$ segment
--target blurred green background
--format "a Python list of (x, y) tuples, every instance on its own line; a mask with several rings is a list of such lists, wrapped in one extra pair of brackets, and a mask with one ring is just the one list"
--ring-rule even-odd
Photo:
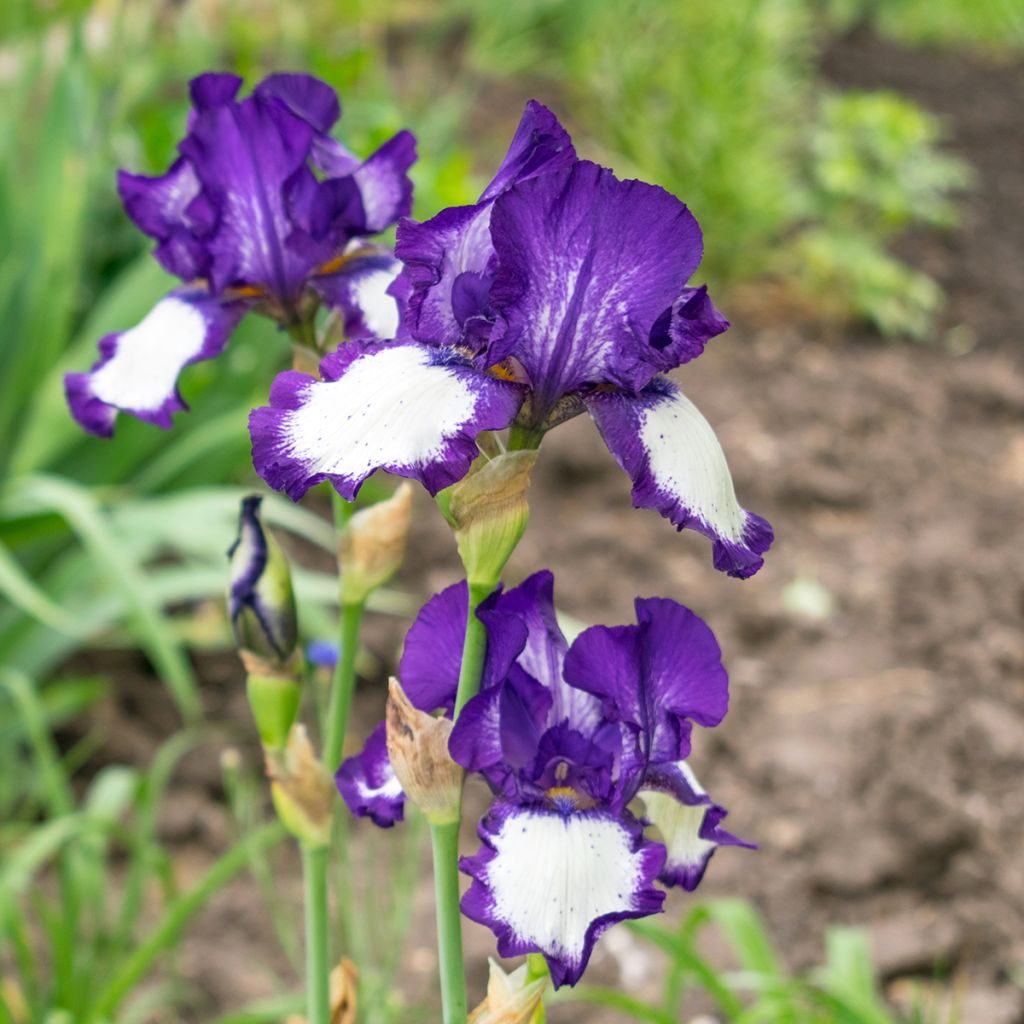
[[(117, 819), (129, 801), (118, 785), (156, 787), (151, 777), (109, 780), (82, 812), (64, 776), (75, 762), (56, 758), (47, 733), (101, 697), (104, 680), (85, 676), (47, 683), (79, 649), (139, 647), (168, 685), (186, 722), (202, 719), (191, 650), (225, 644), (224, 620), (194, 613), (223, 586), (223, 538), (231, 535), (240, 489), (253, 484), (244, 419), (288, 357), (288, 345), (269, 322), (249, 317), (222, 359), (188, 369), (182, 389), (194, 408), (167, 434), (122, 416), (114, 444), (84, 437), (65, 412), (62, 373), (90, 365), (100, 335), (135, 323), (170, 284), (119, 207), (115, 168), (155, 173), (169, 165), (185, 122), (188, 77), (208, 69), (235, 69), (251, 83), (272, 69), (308, 70), (326, 79), (343, 97), (341, 136), (360, 153), (406, 126), (418, 135), (416, 216), (473, 199), (499, 159), (525, 100), (533, 95), (556, 109), (582, 154), (675, 191), (693, 208), (706, 234), (706, 260), (701, 272), (721, 302), (768, 286), (779, 301), (824, 324), (866, 323), (895, 342), (931, 342), (943, 299), (937, 283), (893, 254), (892, 241), (910, 227), (955, 225), (958, 196), (971, 187), (970, 170), (944, 148), (944, 126), (932, 115), (895, 93), (836, 93), (819, 75), (819, 56), (831, 37), (861, 23), (904, 43), (969, 47), (1001, 60), (1024, 45), (1024, 10), (1018, 0), (741, 0), (677, 3), (646, 0), (520, 0), (516, 2), (377, 0), (110, 2), (9, 0), (0, 7), (0, 646), (0, 820), (6, 821), (0, 848), (18, 852), (18, 873), (0, 876), (0, 892), (13, 893), (63, 840), (34, 832), (39, 814), (84, 814), (91, 830)], [(303, 621), (311, 634), (330, 632), (334, 580), (308, 571), (300, 579)], [(268, 500), (268, 518), (330, 553), (334, 535), (323, 520), (282, 500)], [(67, 961), (66, 1000), (88, 996), (82, 965)], [(134, 920), (129, 906), (118, 942), (101, 953), (114, 959), (131, 944)], [(830, 1020), (884, 1020), (884, 1011), (871, 1003), (869, 1014), (821, 1017)], [(77, 931), (53, 940), (69, 959)], [(18, 945), (15, 923), (0, 911), (6, 938)], [(0, 1021), (26, 1019), (15, 1016), (0, 998)]]

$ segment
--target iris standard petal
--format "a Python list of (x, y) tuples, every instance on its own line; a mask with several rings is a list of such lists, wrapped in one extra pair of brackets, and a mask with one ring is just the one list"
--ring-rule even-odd
[[(421, 710), (431, 712), (441, 707), (450, 712), (453, 708), (457, 689), (465, 639), (468, 608), (468, 588), (463, 581), (452, 585), (430, 599), (421, 609), (406, 636), (399, 669), (399, 676), (404, 690), (412, 703)], [(480, 689), (487, 690), (505, 679), (526, 641), (526, 628), (514, 617), (493, 613), (493, 597), (477, 613), (488, 629), (488, 640)]]
[(386, 741), (386, 724), (382, 721), (369, 736), (363, 750), (359, 754), (345, 760), (337, 771), (335, 779), (338, 791), (355, 817), (370, 817), (375, 824), (383, 828), (390, 827), (404, 819), (405, 794), (389, 760)]
[(636, 395), (606, 391), (595, 392), (584, 399), (610, 451), (632, 480), (634, 506), (655, 509), (680, 529), (689, 527), (712, 539), (714, 567), (734, 577), (746, 578), (757, 572), (774, 536), (769, 522), (739, 506), (725, 456), (715, 433), (695, 405), (667, 378), (661, 376)]
[(340, 261), (338, 269), (312, 277), (311, 283), (327, 305), (338, 312), (342, 319), (345, 340), (392, 340), (398, 333), (400, 314), (398, 302), (390, 290), (403, 265), (386, 250), (376, 246), (361, 246)]
[(545, 954), (555, 987), (575, 984), (584, 972), (596, 941), (607, 928), (622, 920), (644, 917), (662, 910), (664, 894), (652, 886), (664, 864), (665, 848), (645, 839), (638, 823), (630, 815), (615, 816), (598, 810), (580, 811), (567, 815), (539, 806), (520, 806), (497, 802), (478, 827), (484, 846), (475, 856), (462, 859), (460, 866), (474, 881), (462, 900), (462, 913), (494, 931), (500, 956), (509, 957), (537, 951)]
[(177, 389), (178, 376), (185, 365), (219, 356), (246, 308), (239, 302), (225, 304), (202, 289), (182, 288), (167, 294), (134, 328), (105, 336), (99, 343), (100, 358), (88, 373), (70, 373), (65, 376), (65, 392), (72, 415), (84, 429), (99, 436), (112, 437), (118, 410), (166, 429), (171, 426), (173, 413), (187, 408)]
[(646, 360), (652, 365), (663, 371), (672, 369), (692, 360), (703, 353), (707, 341), (729, 329), (729, 322), (716, 308), (708, 295), (707, 286), (703, 285), (697, 288), (685, 288), (669, 309), (665, 310), (652, 327), (650, 335), (650, 346), (653, 351), (646, 353)]
[(408, 343), (389, 344), (348, 342), (321, 362), (322, 381), (292, 370), (278, 376), (270, 392), (271, 406), (255, 409), (250, 417), (254, 466), (266, 483), (297, 501), (313, 485), (328, 479), (343, 498), (353, 499), (364, 480), (379, 468), (421, 481), (432, 494), (464, 477), (478, 452), (475, 437), (484, 430), (500, 429), (512, 422), (523, 396), (517, 386), (478, 372), (458, 352)]
[(579, 732), (589, 735), (600, 723), (600, 702), (590, 694), (567, 685), (563, 677), (563, 665), (568, 645), (556, 619), (553, 593), (554, 581), (551, 571), (543, 570), (530, 576), (518, 586), (501, 594), (496, 600), (496, 609), (518, 617), (528, 629), (526, 645), (518, 659), (518, 665), (550, 692), (552, 700), (550, 724), (566, 721)]
[(532, 420), (542, 424), (560, 398), (587, 385), (612, 384), (633, 388), (644, 385), (658, 370), (650, 363), (652, 327), (675, 300), (700, 261), (703, 247), (700, 227), (685, 205), (661, 188), (636, 181), (620, 181), (609, 170), (583, 160), (566, 168), (518, 183), (496, 200), (491, 216), (491, 234), (497, 257), (497, 269), (491, 291), (492, 304), (507, 326), (490, 354), (495, 360), (514, 355), (524, 367), (533, 392)]
[(753, 849), (757, 846), (733, 835), (720, 826), (728, 811), (723, 807), (713, 802), (684, 760), (650, 772), (638, 795), (643, 803), (646, 817), (657, 831), (657, 836), (666, 848), (666, 860), (658, 880), (668, 886), (679, 886), (690, 892), (697, 888), (716, 849), (721, 846), (736, 846)]
[(606, 719), (627, 722), (636, 730), (640, 750), (639, 765), (680, 760), (689, 752), (690, 722), (713, 727), (724, 717), (728, 704), (728, 677), (721, 661), (721, 651), (710, 628), (692, 611), (672, 600), (656, 598), (636, 601), (638, 626), (594, 626), (577, 636), (565, 659), (565, 677), (571, 685), (601, 698)]

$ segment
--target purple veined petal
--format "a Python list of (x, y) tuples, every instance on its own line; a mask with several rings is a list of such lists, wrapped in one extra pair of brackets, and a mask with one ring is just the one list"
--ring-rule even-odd
[(703, 249), (701, 230), (686, 205), (661, 188), (638, 181), (620, 181), (609, 170), (586, 161), (518, 183), (495, 201), (490, 227), (498, 265), (491, 293), (492, 306), (507, 326), (490, 354), (496, 362), (512, 354), (523, 364), (533, 390), (534, 419), (541, 423), (561, 397), (589, 385), (612, 384), (633, 388), (644, 385), (658, 370), (649, 363), (651, 328), (673, 303), (700, 261)]
[(263, 98), (279, 100), (293, 113), (304, 120), (318, 133), (328, 134), (341, 115), (341, 107), (335, 90), (321, 80), (311, 75), (300, 73), (279, 72), (269, 75), (254, 88), (253, 95)]
[(410, 213), (412, 205), (413, 184), (407, 173), (417, 158), (416, 139), (409, 131), (401, 131), (382, 145), (352, 173), (360, 193), (365, 217), (362, 233), (367, 234), (383, 231)]
[(554, 580), (551, 571), (543, 570), (532, 575), (516, 587), (501, 594), (496, 601), (498, 611), (518, 616), (529, 630), (527, 642), (517, 664), (548, 690), (552, 698), (550, 724), (566, 721), (579, 732), (588, 735), (600, 724), (600, 702), (591, 695), (568, 685), (563, 678), (563, 664), (568, 646), (556, 619), (553, 594)]
[[(468, 607), (467, 584), (463, 581), (452, 585), (431, 598), (421, 609), (406, 636), (399, 668), (399, 678), (410, 701), (421, 710), (431, 712), (441, 707), (450, 713), (454, 706), (465, 638)], [(526, 641), (526, 629), (517, 618), (493, 613), (492, 607), (494, 598), (490, 598), (477, 613), (489, 631), (481, 685), (483, 691), (495, 686), (505, 679)]]
[(270, 486), (297, 500), (311, 487), (327, 479), (346, 499), (353, 500), (364, 480), (379, 469), (420, 480), (432, 495), (463, 477), (477, 454), (476, 437), (481, 431), (508, 427), (522, 401), (521, 388), (478, 372), (457, 352), (409, 343), (380, 344), (353, 341), (345, 344), (321, 362), (322, 381), (292, 370), (278, 375), (270, 392), (271, 406), (254, 410), (249, 419), (255, 469)]
[[(458, 344), (464, 340), (466, 319), (488, 318), (489, 306), (469, 309), (462, 301), (457, 316), (454, 304), (455, 284), (465, 275), (486, 276), (493, 251), (489, 230), (491, 205), (449, 207), (428, 221), (419, 223), (406, 219), (399, 223), (395, 252), (404, 265), (412, 286), (408, 308), (410, 333), (422, 341), (437, 344)], [(479, 298), (481, 290), (478, 286), (472, 292)], [(466, 299), (465, 290), (461, 290), (460, 298)]]
[(202, 195), (202, 187), (192, 167), (186, 160), (179, 158), (164, 175), (154, 177), (132, 174), (122, 170), (118, 172), (118, 189), (126, 212), (139, 229), (158, 242), (154, 255), (167, 271), (185, 280), (206, 276), (209, 265), (209, 256), (202, 239), (210, 233), (215, 225), (214, 211)]
[(449, 741), (449, 750), (453, 759), (469, 771), (483, 774), (495, 792), (507, 798), (514, 798), (521, 793), (521, 772), (536, 759), (545, 723), (550, 712), (551, 698), (546, 690), (524, 673), (518, 673), (496, 684), (484, 688), (464, 706), (456, 722)]
[(361, 753), (345, 760), (337, 771), (335, 779), (338, 790), (354, 817), (369, 817), (378, 827), (387, 828), (404, 819), (405, 794), (389, 760), (386, 742), (386, 722), (381, 722), (370, 735)]
[(192, 79), (189, 86), (190, 96), (197, 111), (202, 111), (232, 105), (243, 83), (243, 79), (239, 76), (227, 73), (207, 72)]
[(226, 304), (204, 290), (185, 287), (172, 292), (158, 302), (139, 324), (128, 330), (107, 335), (99, 343), (100, 358), (88, 373), (70, 373), (65, 376), (65, 392), (72, 415), (85, 430), (98, 436), (111, 437), (119, 410), (166, 429), (171, 426), (173, 413), (188, 409), (177, 388), (178, 378), (185, 365), (219, 356), (246, 308), (241, 302)]
[(287, 211), (286, 185), (305, 165), (311, 149), (315, 129), (283, 103), (267, 96), (254, 95), (244, 101), (213, 104), (199, 104), (188, 135), (179, 146), (180, 153), (192, 164), (206, 194), (219, 213), (216, 229), (208, 240), (211, 283), (216, 291), (233, 285), (266, 288), (287, 306), (293, 303), (310, 268), (310, 253), (290, 243), (297, 230)]
[(696, 288), (685, 288), (672, 305), (657, 320), (651, 330), (650, 345), (654, 352), (647, 355), (647, 361), (661, 371), (666, 371), (684, 364), (702, 354), (707, 342), (727, 330), (730, 326), (728, 321), (716, 308), (708, 295), (706, 284)]
[(352, 243), (358, 247), (341, 260), (338, 269), (317, 275), (310, 281), (327, 305), (338, 312), (342, 319), (346, 340), (385, 340), (397, 337), (400, 320), (399, 302), (391, 293), (391, 288), (402, 269), (402, 264), (383, 248)]
[(745, 579), (759, 570), (774, 536), (769, 522), (739, 506), (725, 456), (712, 428), (696, 407), (670, 379), (660, 376), (637, 395), (602, 391), (585, 396), (585, 403), (611, 453), (632, 479), (634, 507), (655, 509), (679, 529), (692, 528), (712, 539), (714, 567), (732, 576)]
[(567, 166), (577, 159), (571, 138), (552, 111), (532, 98), (527, 104), (507, 153), (494, 177), (480, 198), (480, 202), (491, 201), (516, 182)]
[(665, 894), (652, 886), (664, 864), (665, 848), (644, 838), (641, 827), (627, 812), (619, 817), (596, 809), (566, 815), (540, 806), (521, 806), (498, 802), (481, 822), (478, 832), (484, 844), (478, 854), (461, 860), (460, 868), (474, 880), (461, 902), (464, 915), (490, 928), (497, 937), (498, 953), (505, 958), (538, 951), (545, 955), (555, 988), (579, 982), (600, 934), (619, 921), (644, 917), (661, 911)]
[(668, 886), (679, 886), (690, 892), (696, 889), (703, 877), (711, 857), (719, 846), (736, 846), (756, 850), (756, 845), (740, 839), (720, 826), (727, 814), (726, 809), (712, 801), (686, 762), (680, 761), (651, 770), (638, 794), (644, 806), (646, 818), (657, 831), (657, 838), (666, 848), (665, 863), (658, 880)]
[(721, 651), (710, 628), (690, 610), (670, 599), (637, 599), (638, 626), (590, 627), (577, 637), (565, 659), (565, 677), (571, 685), (601, 698), (606, 719), (624, 721), (635, 727), (642, 755), (637, 762), (627, 757), (627, 767), (680, 760), (689, 752), (690, 722), (712, 727), (722, 720), (728, 708), (728, 677), (721, 661)]

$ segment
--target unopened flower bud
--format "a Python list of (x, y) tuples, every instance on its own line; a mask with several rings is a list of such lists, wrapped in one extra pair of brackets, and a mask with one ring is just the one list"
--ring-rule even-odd
[(298, 716), (301, 699), (302, 662), (299, 653), (294, 653), (287, 664), (281, 665), (266, 661), (246, 650), (241, 650), (240, 656), (247, 671), (247, 697), (264, 748), (269, 751), (279, 751), (285, 747), (292, 727)]
[(469, 1016), (469, 1024), (531, 1024), (541, 1003), (547, 983), (547, 976), (530, 980), (527, 963), (522, 965), (509, 975), (495, 961), (491, 958), (487, 997)]
[(412, 487), (407, 482), (400, 485), (389, 499), (356, 512), (346, 526), (340, 538), (339, 557), (341, 568), (341, 601), (348, 604), (361, 604), (370, 593), (387, 582), (399, 568), (404, 556), (411, 518), (412, 498)]
[(530, 475), (538, 454), (536, 450), (516, 450), (479, 463), (470, 475), (440, 493), (437, 502), (454, 530), (459, 553), (470, 585), (493, 589), (497, 584), (506, 563), (525, 531), (529, 512), (526, 497)]
[(315, 754), (305, 729), (301, 724), (292, 728), (286, 748), (278, 754), (267, 753), (267, 769), (271, 782), (272, 799), (279, 818), (288, 830), (305, 846), (314, 849), (329, 845), (335, 789), (331, 779)]
[(414, 707), (406, 695), (397, 679), (391, 678), (386, 713), (386, 731), (388, 755), (393, 769), (408, 799), (420, 809), (433, 825), (459, 821), (464, 770), (453, 761), (448, 751), (448, 743), (453, 725), (450, 720), (433, 716)]
[(295, 649), (297, 638), (296, 610), (289, 568), (283, 553), (273, 536), (263, 528), (259, 514), (260, 496), (249, 496), (241, 502), (238, 538), (229, 551), (230, 565), (229, 613), (236, 642), (240, 650), (247, 651), (271, 663), (283, 665)]

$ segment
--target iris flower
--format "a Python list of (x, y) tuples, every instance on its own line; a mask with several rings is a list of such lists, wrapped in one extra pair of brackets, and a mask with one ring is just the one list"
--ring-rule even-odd
[(352, 498), (367, 477), (379, 468), (420, 480), (432, 494), (465, 476), (477, 452), (477, 434), (512, 426), (511, 446), (536, 446), (545, 431), (584, 410), (592, 417), (612, 454), (632, 479), (635, 506), (656, 509), (678, 528), (691, 527), (711, 537), (715, 567), (740, 578), (756, 573), (773, 538), (770, 524), (740, 507), (722, 449), (710, 425), (666, 373), (701, 354), (707, 341), (729, 327), (703, 287), (688, 285), (704, 252), (701, 230), (685, 204), (658, 186), (616, 178), (610, 170), (577, 158), (570, 138), (549, 109), (531, 101), (497, 174), (475, 205), (446, 209), (426, 223), (400, 222), (395, 252), (406, 268), (392, 290), (404, 296), (401, 326), (394, 341), (346, 343), (322, 361), (319, 380), (297, 372), (281, 374), (270, 392), (270, 406), (255, 410), (250, 420), (255, 468), (269, 484), (296, 500), (317, 483), (329, 480), (343, 497)]
[[(720, 826), (727, 812), (704, 792), (687, 764), (693, 723), (711, 727), (723, 720), (728, 704), (727, 678), (714, 635), (693, 612), (668, 599), (638, 599), (636, 625), (590, 628), (569, 645), (555, 620), (552, 574), (540, 571), (512, 590), (491, 596), (477, 612), (488, 631), (487, 659), (480, 693), (464, 706), (448, 744), (452, 757), (468, 771), (482, 774), (495, 798), (477, 830), (483, 847), (460, 866), (474, 881), (462, 900), (463, 913), (494, 931), (501, 956), (543, 952), (556, 986), (578, 982), (600, 935), (615, 922), (660, 912), (666, 894), (654, 884), (695, 889), (718, 845), (747, 845)], [(424, 607), (408, 635), (399, 671), (405, 693), (422, 710), (451, 712), (455, 699), (467, 604), (467, 588), (460, 584), (441, 592)], [(342, 764), (336, 781), (352, 812), (386, 827), (401, 819), (405, 795), (389, 764), (383, 723), (371, 736), (363, 752)]]
[(400, 269), (394, 257), (364, 239), (388, 228), (411, 209), (412, 184), (406, 172), (415, 159), (415, 137), (400, 131), (362, 162), (328, 134), (341, 113), (337, 96), (327, 84), (305, 74), (273, 74), (261, 82), (247, 99), (237, 99), (242, 79), (226, 74), (204, 74), (191, 81), (192, 111), (178, 157), (164, 176), (148, 177), (120, 171), (118, 187), (128, 216), (157, 243), (153, 254), (162, 266), (184, 282), (162, 299), (137, 326), (101, 339), (99, 360), (88, 373), (69, 373), (64, 384), (73, 416), (88, 432), (110, 437), (119, 410), (167, 429), (174, 413), (187, 408), (176, 387), (184, 366), (220, 355), (243, 314), (254, 309), (275, 318), (285, 329), (308, 322), (320, 301), (338, 309), (351, 337), (392, 336), (397, 324), (397, 304), (385, 291)]

